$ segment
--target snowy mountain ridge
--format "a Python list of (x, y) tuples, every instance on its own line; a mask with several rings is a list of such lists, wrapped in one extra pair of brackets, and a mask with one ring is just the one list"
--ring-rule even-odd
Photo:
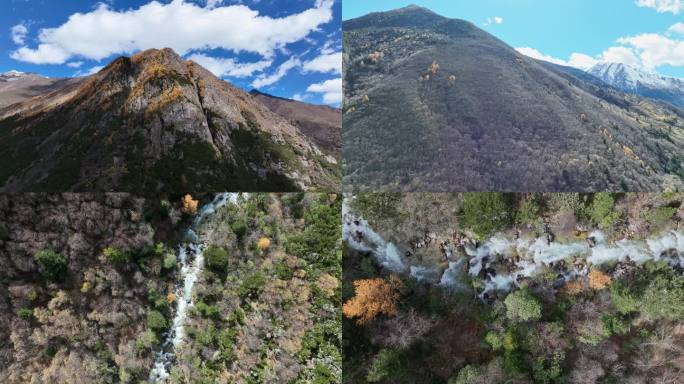
[(665, 76), (636, 67), (620, 63), (601, 62), (595, 65), (586, 72), (613, 86), (623, 91), (639, 95), (669, 102), (680, 107), (684, 107), (684, 79)]

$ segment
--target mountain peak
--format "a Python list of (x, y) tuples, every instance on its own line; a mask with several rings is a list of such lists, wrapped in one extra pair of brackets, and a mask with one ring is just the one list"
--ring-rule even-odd
[(400, 8), (399, 8), (394, 11), (424, 11), (435, 14), (434, 13), (434, 12), (429, 9), (425, 7), (419, 6), (415, 4), (410, 4), (410, 5)]
[(471, 36), (481, 36), (483, 31), (472, 23), (462, 19), (446, 17), (436, 13), (427, 8), (415, 5), (410, 5), (405, 7), (387, 11), (371, 13), (361, 17), (345, 21), (342, 28), (346, 31), (362, 29), (401, 28), (407, 28), (428, 30), (450, 35)]

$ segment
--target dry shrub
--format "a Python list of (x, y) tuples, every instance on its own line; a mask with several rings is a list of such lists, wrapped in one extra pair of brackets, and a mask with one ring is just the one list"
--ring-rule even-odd
[(400, 313), (396, 316), (386, 320), (377, 326), (377, 331), (373, 336), (374, 343), (391, 348), (405, 349), (424, 337), (432, 328), (436, 324), (432, 320), (417, 313), (413, 308), (408, 311)]
[(582, 282), (577, 280), (569, 282), (563, 287), (563, 292), (568, 295), (573, 296), (577, 295), (583, 292), (584, 288)]
[(589, 287), (594, 290), (602, 290), (608, 287), (612, 280), (610, 276), (603, 272), (597, 269), (592, 269), (589, 275)]

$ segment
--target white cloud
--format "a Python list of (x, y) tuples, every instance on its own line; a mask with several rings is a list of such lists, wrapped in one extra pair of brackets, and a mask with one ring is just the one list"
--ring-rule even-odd
[(39, 43), (38, 48), (22, 47), (12, 53), (11, 57), (17, 60), (38, 64), (61, 64), (73, 57), (81, 57), (96, 60), (101, 60), (114, 54), (124, 54), (151, 48), (171, 47), (182, 56), (192, 50), (221, 48), (235, 52), (252, 52), (268, 58), (288, 44), (302, 40), (322, 25), (332, 20), (332, 7), (335, 0), (317, 0), (315, 6), (300, 13), (278, 18), (264, 16), (244, 5), (235, 5), (212, 8), (204, 7), (182, 0), (173, 0), (167, 4), (153, 1), (137, 9), (117, 11), (102, 3), (94, 10), (88, 13), (77, 13), (70, 16), (67, 22), (56, 28), (41, 29), (38, 37)]
[(76, 61), (74, 62), (70, 62), (66, 64), (68, 67), (73, 68), (79, 68), (85, 63), (82, 61)]
[(640, 7), (644, 7), (656, 9), (655, 10), (660, 13), (664, 13), (669, 12), (675, 14), (679, 14), (684, 8), (684, 0), (636, 0), (636, 5)]
[(319, 72), (326, 73), (330, 72), (335, 73), (341, 73), (342, 69), (342, 52), (336, 52), (334, 53), (324, 53), (310, 61), (305, 62), (302, 67), (304, 72)]
[(292, 99), (298, 101), (303, 101), (309, 97), (310, 96), (306, 94), (296, 93), (294, 95), (293, 93)]
[(684, 41), (672, 39), (658, 34), (648, 33), (630, 37), (624, 37), (617, 40), (621, 44), (631, 46), (637, 53), (641, 61), (646, 68), (652, 69), (661, 65), (684, 66)]
[(520, 47), (515, 49), (522, 54), (532, 58), (549, 62), (560, 65), (569, 65), (566, 61), (543, 54), (539, 51), (533, 48), (529, 47)]
[(485, 26), (488, 26), (492, 24), (501, 24), (505, 21), (504, 20), (502, 17), (498, 16), (494, 16), (494, 17), (487, 18), (486, 22), (482, 24)]
[(267, 86), (271, 85), (275, 83), (285, 76), (289, 71), (301, 65), (301, 62), (298, 57), (292, 57), (286, 61), (279, 66), (275, 73), (268, 75), (262, 75), (258, 77), (252, 82), (251, 86), (258, 89)]
[(25, 43), (25, 40), (28, 33), (28, 29), (25, 25), (21, 24), (16, 24), (18, 25), (14, 25), (11, 29), (11, 33), (12, 39), (15, 44), (22, 45)]
[(566, 65), (584, 70), (588, 70), (589, 69), (601, 61), (601, 60), (585, 54), (579, 53), (572, 53), (569, 60)]
[(601, 61), (617, 63), (621, 63), (636, 67), (641, 67), (641, 60), (637, 56), (633, 50), (627, 47), (623, 47), (615, 46), (607, 49), (602, 53), (601, 57)]
[(22, 47), (11, 53), (10, 57), (16, 60), (37, 64), (62, 64), (68, 60), (70, 56), (65, 50), (57, 46), (50, 44), (39, 44), (38, 49), (31, 49), (26, 47)]
[(560, 65), (573, 67), (584, 70), (588, 70), (601, 61), (618, 62), (634, 66), (641, 66), (640, 60), (631, 49), (624, 47), (611, 47), (607, 49), (601, 54), (595, 57), (580, 53), (572, 53), (567, 61), (565, 60), (544, 54), (533, 48), (527, 47), (515, 48), (520, 53), (530, 57)]
[(337, 104), (341, 103), (342, 99), (342, 79), (340, 78), (325, 81), (321, 83), (312, 84), (307, 88), (307, 92), (315, 93), (319, 93), (323, 95), (323, 99), (325, 103), (330, 104)]
[(229, 76), (231, 77), (242, 78), (250, 76), (255, 73), (260, 72), (272, 65), (272, 60), (263, 60), (251, 63), (240, 63), (231, 58), (227, 59), (207, 56), (203, 54), (195, 54), (188, 57), (189, 60), (192, 60), (209, 70), (218, 77)]
[(672, 33), (684, 35), (684, 23), (680, 22), (678, 22), (670, 27), (668, 30), (669, 33)]

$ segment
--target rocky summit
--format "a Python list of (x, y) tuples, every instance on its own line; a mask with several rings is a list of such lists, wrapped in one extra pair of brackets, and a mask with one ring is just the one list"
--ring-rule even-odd
[(343, 140), (344, 185), (352, 191), (656, 191), (682, 189), (684, 176), (684, 112), (676, 107), (622, 91), (583, 71), (539, 61), (523, 55), (502, 41), (467, 21), (445, 18), (424, 8), (414, 6), (387, 12), (374, 13), (344, 22), (343, 82), (345, 99)]
[(182, 191), (214, 191), (223, 190), (260, 191), (333, 190), (339, 188), (339, 167), (336, 157), (325, 153), (297, 127), (272, 111), (247, 93), (218, 78), (196, 63), (184, 60), (170, 49), (152, 49), (127, 57), (118, 58), (96, 74), (23, 100), (0, 109), (0, 191), (132, 191), (148, 193)]

